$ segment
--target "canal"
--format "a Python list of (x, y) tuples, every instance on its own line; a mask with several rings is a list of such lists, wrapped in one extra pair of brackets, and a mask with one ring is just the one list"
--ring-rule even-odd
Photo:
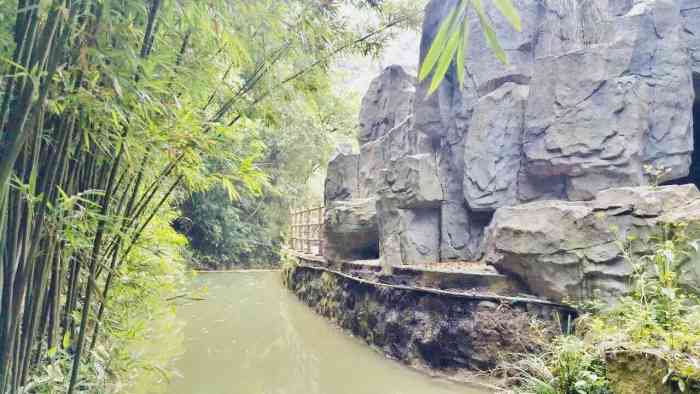
[(152, 393), (187, 394), (400, 394), (485, 394), (485, 390), (430, 377), (385, 358), (356, 339), (348, 336), (311, 311), (281, 286), (278, 272), (244, 272), (201, 274), (195, 280), (195, 285), (208, 287), (206, 299), (181, 305), (176, 313), (181, 325), (181, 354), (174, 361), (174, 367), (177, 372), (166, 388), (152, 386)]

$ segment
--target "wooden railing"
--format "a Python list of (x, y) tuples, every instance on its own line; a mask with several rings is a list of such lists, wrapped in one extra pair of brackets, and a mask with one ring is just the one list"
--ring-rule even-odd
[(318, 256), (322, 256), (324, 251), (323, 236), (324, 207), (313, 208), (295, 211), (291, 211), (291, 229), (289, 243), (289, 248), (295, 251)]

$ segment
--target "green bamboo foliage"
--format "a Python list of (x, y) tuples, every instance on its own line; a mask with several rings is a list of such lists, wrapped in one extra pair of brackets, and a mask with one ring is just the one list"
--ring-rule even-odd
[[(170, 159), (168, 154), (149, 159), (149, 152), (139, 152), (129, 134), (133, 127), (136, 138), (143, 138), (154, 126), (147, 123), (167, 119), (167, 99), (158, 94), (153, 67), (145, 61), (154, 45), (161, 1), (151, 2), (142, 20), (119, 20), (129, 8), (129, 3), (117, 3), (113, 9), (105, 9), (105, 3), (85, 1), (53, 1), (48, 10), (42, 10), (37, 1), (21, 1), (17, 4), (14, 53), (12, 60), (5, 59), (8, 66), (3, 91), (2, 153), (0, 163), (0, 183), (2, 194), (2, 296), (0, 306), (0, 392), (16, 393), (25, 385), (30, 371), (46, 357), (62, 350), (73, 354), (73, 366), (67, 392), (74, 392), (79, 385), (79, 374), (87, 335), (98, 336), (97, 328), (103, 312), (96, 319), (93, 315), (96, 298), (104, 311), (107, 291), (116, 268), (130, 254), (122, 246), (133, 247), (155, 215), (186, 176), (178, 175), (167, 189), (163, 183), (185, 167), (198, 163), (196, 145), (207, 140), (197, 137), (174, 149), (180, 152)], [(143, 191), (139, 182), (132, 188), (130, 184), (117, 181), (117, 173), (125, 180), (132, 171), (132, 159), (155, 166), (166, 165), (159, 175), (144, 174), (143, 165), (138, 179), (149, 178), (150, 187)], [(120, 71), (112, 69), (114, 62), (92, 63), (100, 50), (123, 53), (138, 45), (138, 55)], [(106, 28), (122, 28), (114, 23), (143, 23), (143, 38), (129, 37), (129, 32), (115, 31), (127, 42), (118, 42), (112, 37), (98, 37), (96, 33)], [(110, 280), (100, 281), (98, 268), (105, 258), (102, 249), (105, 239), (112, 239)], [(136, 107), (135, 96), (151, 90), (148, 99), (158, 103), (129, 119), (125, 112)], [(77, 215), (85, 228), (79, 240), (64, 215)], [(115, 232), (110, 224), (122, 215), (120, 232)], [(112, 205), (118, 194), (130, 204)], [(121, 84), (131, 84), (131, 98)], [(104, 290), (97, 292), (98, 282), (103, 283)], [(172, 142), (155, 139), (163, 146)], [(136, 151), (126, 152), (130, 146)]]
[(408, 19), (388, 16), (378, 28), (361, 34), (347, 29), (332, 12), (307, 1), (141, 0), (0, 0), (0, 274), (0, 394), (17, 394), (39, 383), (32, 379), (51, 363), (67, 359), (63, 389), (67, 393), (96, 391), (83, 379), (105, 338), (117, 332), (124, 316), (109, 316), (122, 292), (155, 292), (132, 287), (125, 273), (134, 273), (153, 287), (167, 286), (165, 279), (151, 278), (142, 260), (159, 259), (164, 252), (148, 242), (158, 237), (174, 237), (173, 246), (182, 243), (170, 227), (175, 199), (222, 184), (232, 198), (244, 193), (261, 194), (269, 178), (256, 164), (264, 149), (260, 130), (271, 130), (270, 119), (282, 119), (276, 112), (280, 102), (299, 100), (312, 107), (318, 103), (308, 98), (327, 88), (329, 60), (338, 52), (375, 47), (387, 29)]
[[(480, 24), (486, 41), (498, 59), (504, 64), (508, 63), (507, 55), (500, 45), (491, 21), (485, 10), (481, 0), (459, 0), (442, 22), (421, 65), (419, 72), (419, 80), (423, 81), (432, 75), (431, 82), (428, 89), (428, 95), (432, 95), (437, 90), (444, 79), (451, 65), (455, 65), (458, 82), (462, 88), (465, 80), (465, 60), (468, 46), (470, 29), (469, 10), (473, 10)], [(511, 0), (491, 0), (493, 5), (517, 31), (522, 31), (521, 20), (518, 12)]]

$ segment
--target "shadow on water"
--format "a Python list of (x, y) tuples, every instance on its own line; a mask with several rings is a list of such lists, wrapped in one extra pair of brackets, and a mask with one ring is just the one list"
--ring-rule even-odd
[(274, 272), (253, 272), (255, 273), (202, 274), (196, 280), (196, 286), (207, 286), (209, 290), (206, 301), (188, 303), (178, 309), (178, 317), (184, 325), (181, 331), (176, 329), (174, 343), (181, 343), (183, 351), (172, 363), (178, 372), (169, 384), (151, 385), (139, 394), (359, 394), (454, 394), (482, 394), (488, 391), (429, 377), (389, 360), (333, 327), (298, 301), (280, 285), (279, 274)]

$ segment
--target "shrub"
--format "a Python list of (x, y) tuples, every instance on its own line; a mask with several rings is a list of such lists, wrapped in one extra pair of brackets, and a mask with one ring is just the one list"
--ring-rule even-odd
[(653, 392), (664, 392), (700, 393), (700, 303), (693, 289), (683, 285), (681, 274), (688, 265), (697, 264), (697, 242), (689, 234), (687, 226), (677, 225), (665, 229), (655, 242), (652, 254), (638, 255), (625, 248), (625, 255), (633, 268), (631, 292), (609, 308), (585, 313), (576, 321), (574, 335), (562, 335), (552, 342), (549, 351), (542, 355), (523, 357), (518, 361), (504, 367), (516, 379), (512, 392), (527, 394), (590, 394), (639, 392), (642, 387)]

